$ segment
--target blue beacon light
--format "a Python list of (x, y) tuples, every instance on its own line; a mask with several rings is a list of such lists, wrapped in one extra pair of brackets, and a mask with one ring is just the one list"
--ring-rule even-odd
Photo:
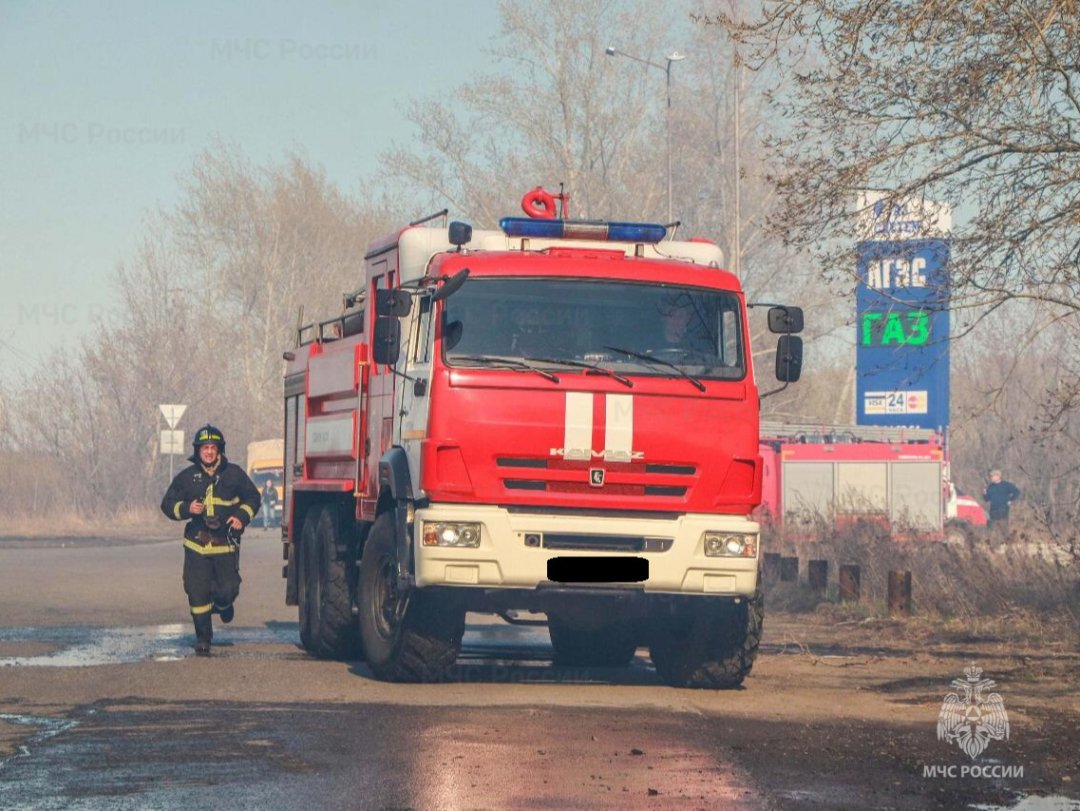
[(591, 221), (570, 221), (554, 219), (511, 217), (504, 217), (499, 222), (500, 228), (509, 237), (547, 238), (552, 239), (571, 239), (647, 243), (657, 243), (663, 240), (668, 229), (662, 224)]

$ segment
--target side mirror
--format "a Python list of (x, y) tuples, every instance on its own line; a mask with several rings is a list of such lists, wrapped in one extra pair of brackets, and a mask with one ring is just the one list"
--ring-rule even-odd
[(768, 310), (768, 326), (770, 331), (774, 333), (788, 334), (801, 332), (804, 327), (803, 312), (801, 308), (793, 306), (774, 306)]
[(441, 285), (436, 289), (432, 297), (432, 301), (441, 301), (449, 297), (462, 287), (470, 274), (469, 268), (463, 268), (452, 276), (445, 279)]
[(458, 221), (454, 221), (449, 224), (448, 231), (448, 241), (453, 245), (460, 247), (470, 242), (472, 238), (473, 227), (466, 223)]
[(790, 335), (782, 335), (778, 340), (777, 345), (775, 375), (778, 380), (786, 383), (798, 381), (801, 375), (801, 370), (803, 359), (803, 342), (801, 337)]
[(396, 365), (400, 352), (400, 333), (401, 329), (400, 322), (397, 317), (390, 315), (379, 317), (375, 320), (372, 350), (373, 361), (378, 364)]
[(375, 310), (377, 316), (387, 316), (402, 317), (408, 315), (411, 310), (412, 298), (407, 291), (399, 289), (381, 289), (376, 291)]

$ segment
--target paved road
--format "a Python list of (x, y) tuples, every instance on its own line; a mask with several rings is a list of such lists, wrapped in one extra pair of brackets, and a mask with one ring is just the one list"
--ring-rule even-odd
[(1008, 806), (1033, 789), (1058, 796), (1047, 808), (1070, 807), (1067, 764), (1048, 763), (1076, 720), (1016, 714), (1013, 729), (1040, 729), (1043, 750), (998, 747), (995, 763), (1024, 763), (1025, 779), (933, 779), (922, 776), (924, 763), (962, 764), (957, 752), (935, 740), (934, 721), (957, 662), (921, 662), (913, 650), (838, 649), (836, 656), (809, 657), (787, 640), (791, 628), (775, 621), (765, 652), (743, 691), (680, 691), (661, 684), (642, 650), (628, 670), (554, 668), (544, 629), (516, 628), (472, 616), (454, 682), (436, 685), (395, 685), (376, 682), (363, 664), (315, 661), (298, 649), (295, 611), (284, 606), (279, 543), (273, 532), (252, 531), (243, 544), (244, 583), (235, 623), (217, 629), (215, 656), (195, 659), (180, 578), (181, 553), (177, 543), (0, 542), (0, 808), (617, 808), (962, 807), (967, 799)]

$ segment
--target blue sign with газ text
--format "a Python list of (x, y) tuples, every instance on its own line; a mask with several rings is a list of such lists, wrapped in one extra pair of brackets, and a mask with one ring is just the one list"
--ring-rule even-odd
[(890, 217), (884, 218), (878, 206), (873, 207), (875, 239), (860, 242), (856, 245), (858, 281), (856, 296), (856, 420), (859, 425), (906, 426), (942, 430), (949, 424), (949, 242), (944, 238), (918, 238), (924, 230), (919, 220), (894, 207)]

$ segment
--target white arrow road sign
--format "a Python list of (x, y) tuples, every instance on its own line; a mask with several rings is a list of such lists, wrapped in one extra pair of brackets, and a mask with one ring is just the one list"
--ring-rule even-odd
[(186, 404), (161, 404), (159, 407), (170, 429), (175, 428), (179, 420), (187, 408)]

